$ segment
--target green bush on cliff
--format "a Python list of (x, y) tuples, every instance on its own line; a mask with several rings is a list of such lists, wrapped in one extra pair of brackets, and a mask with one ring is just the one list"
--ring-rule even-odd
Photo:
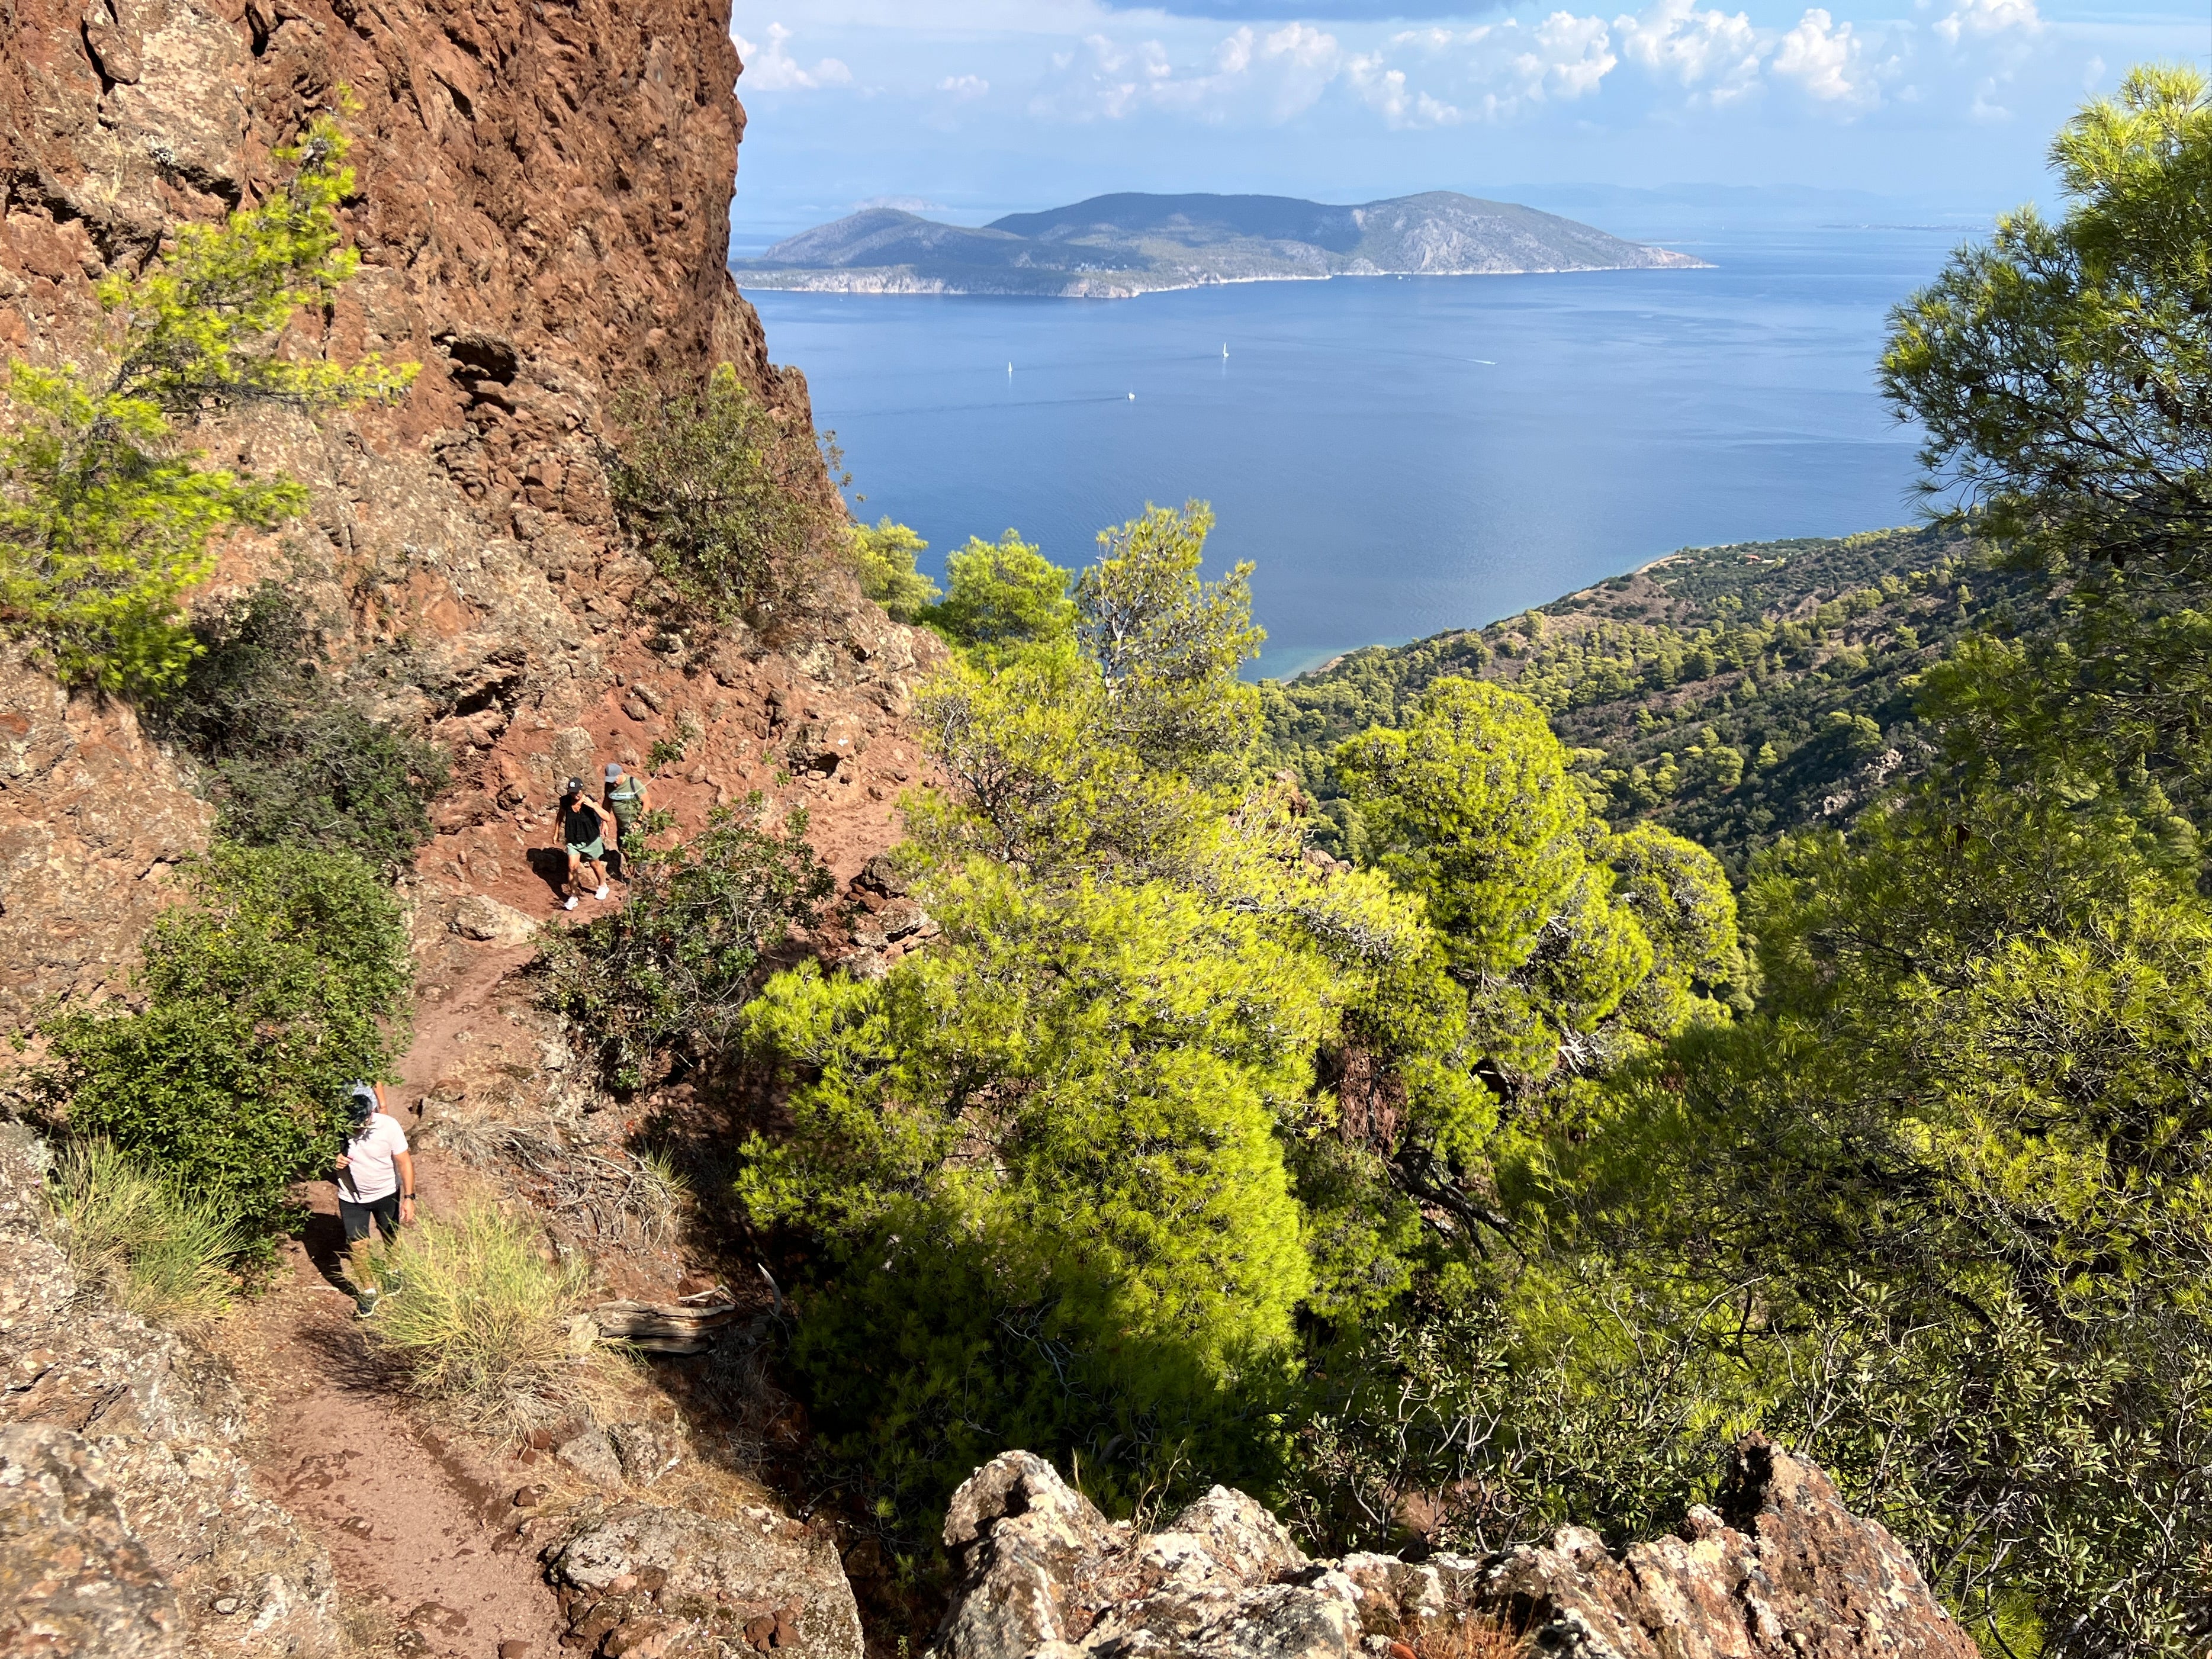
[[(727, 809), (715, 809), (697, 836), (672, 847), (625, 845), (628, 892), (624, 903), (580, 927), (549, 927), (541, 938), (546, 1002), (572, 1023), (581, 1045), (597, 1053), (604, 1080), (617, 1091), (635, 1091), (664, 1054), (675, 1053), (689, 1064), (713, 1060), (731, 1042), (746, 1003), (760, 983), (763, 959), (816, 921), (835, 881), (805, 839), (806, 813), (794, 809), (780, 828), (761, 827)], [(757, 793), (745, 802), (748, 815), (762, 811)]]
[(940, 595), (934, 583), (916, 569), (916, 557), (928, 544), (908, 526), (894, 523), (886, 515), (876, 526), (855, 525), (851, 532), (855, 562), (865, 595), (882, 605), (893, 620), (907, 623), (915, 621)]
[(774, 411), (738, 380), (734, 366), (724, 363), (696, 390), (632, 392), (617, 399), (613, 414), (624, 435), (608, 457), (609, 489), (619, 520), (683, 600), (716, 617), (750, 617), (763, 623), (805, 602), (809, 590), (830, 565), (852, 558), (850, 523), (830, 483), (837, 457), (808, 425)]
[(307, 494), (297, 483), (204, 468), (179, 442), (173, 424), (257, 404), (317, 411), (400, 394), (412, 380), (415, 366), (386, 367), (372, 356), (352, 368), (282, 350), (279, 336), (297, 308), (325, 304), (358, 264), (341, 242), (334, 210), (353, 187), (343, 134), (328, 118), (315, 121), (298, 145), (278, 154), (295, 171), (264, 203), (234, 211), (222, 226), (179, 226), (171, 247), (137, 275), (112, 274), (98, 285), (108, 362), (103, 372), (10, 362), (4, 387), (14, 416), (0, 445), (0, 625), (31, 642), (64, 681), (118, 692), (161, 689), (179, 678), (198, 649), (179, 614), (179, 596), (211, 574), (216, 538), (232, 525), (271, 526), (304, 507)]
[(288, 842), (353, 851), (386, 872), (404, 867), (431, 833), (427, 802), (446, 784), (450, 769), (443, 751), (391, 721), (379, 720), (334, 682), (319, 640), (293, 594), (266, 580), (228, 605), (204, 612), (192, 627), (198, 652), (178, 681), (152, 702), (150, 711), (157, 729), (180, 740), (208, 769), (225, 839), (258, 847)]
[(145, 938), (136, 1012), (84, 1011), (48, 1023), (49, 1060), (40, 1075), (41, 1093), (71, 1140), (104, 1139), (191, 1193), (206, 1195), (253, 1238), (270, 1238), (294, 1220), (288, 1183), (328, 1171), (343, 1121), (345, 1085), (386, 1073), (397, 1054), (412, 978), (404, 915), (375, 871), (354, 854), (288, 845), (258, 849), (222, 843), (185, 869), (182, 900), (159, 915)]

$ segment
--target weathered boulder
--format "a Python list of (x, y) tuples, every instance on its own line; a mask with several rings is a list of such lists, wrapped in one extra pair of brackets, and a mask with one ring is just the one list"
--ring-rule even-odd
[(563, 1646), (591, 1656), (738, 1656), (772, 1650), (794, 1659), (863, 1659), (863, 1644), (857, 1605), (833, 1543), (799, 1522), (765, 1509), (747, 1509), (733, 1520), (714, 1519), (682, 1509), (636, 1504), (619, 1506), (548, 1553), (548, 1572), (559, 1592), (568, 1627)]
[(960, 1489), (949, 1510), (944, 1538), (963, 1575), (936, 1643), (942, 1659), (1012, 1659), (1030, 1655), (1108, 1659), (1331, 1659), (1360, 1651), (1473, 1652), (1467, 1632), (1485, 1627), (1522, 1640), (1527, 1652), (1587, 1659), (1974, 1659), (1975, 1647), (1931, 1595), (1905, 1550), (1878, 1524), (1851, 1515), (1822, 1472), (1756, 1436), (1737, 1445), (1715, 1509), (1695, 1508), (1675, 1536), (1636, 1543), (1617, 1556), (1586, 1528), (1563, 1528), (1544, 1546), (1521, 1546), (1480, 1559), (1442, 1554), (1417, 1564), (1374, 1553), (1311, 1563), (1273, 1516), (1246, 1496), (1218, 1486), (1158, 1532), (1144, 1535), (1106, 1519), (1040, 1458), (1018, 1451), (994, 1458)]
[(98, 1453), (82, 1436), (51, 1425), (10, 1424), (0, 1427), (0, 1655), (113, 1656), (115, 1659), (157, 1659), (185, 1652), (175, 1590), (125, 1523)]
[(468, 894), (455, 902), (450, 923), (453, 931), (469, 939), (505, 946), (527, 944), (535, 937), (539, 924), (529, 915), (485, 895)]
[[(44, 1151), (22, 1125), (0, 1122), (0, 1350), (9, 1360), (0, 1396), (0, 1609), (21, 1604), (56, 1626), (39, 1641), (0, 1610), (0, 1656), (125, 1659), (175, 1652), (277, 1656), (335, 1648), (338, 1641), (332, 1564), (288, 1511), (257, 1494), (239, 1446), (241, 1413), (230, 1377), (175, 1336), (85, 1293), (60, 1251), (39, 1231)], [(16, 1539), (35, 1540), (36, 1554), (18, 1557)]]

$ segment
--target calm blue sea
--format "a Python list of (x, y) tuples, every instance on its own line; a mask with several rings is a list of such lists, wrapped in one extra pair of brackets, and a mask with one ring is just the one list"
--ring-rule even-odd
[(1914, 434), (1893, 422), (1872, 378), (1887, 310), (1936, 271), (1959, 231), (1856, 228), (1743, 233), (1674, 244), (1715, 263), (1713, 270), (1246, 284), (1110, 301), (754, 294), (775, 356), (809, 375), (818, 423), (836, 431), (864, 517), (891, 515), (930, 539), (932, 565), (968, 538), (1017, 527), (1064, 565), (1087, 562), (1097, 532), (1157, 502), (1208, 499), (1220, 518), (1209, 563), (1255, 560), (1257, 611), (1271, 637), (1258, 672), (1284, 676), (1364, 642), (1396, 642), (1512, 614), (1686, 545), (1861, 530), (1909, 521)]

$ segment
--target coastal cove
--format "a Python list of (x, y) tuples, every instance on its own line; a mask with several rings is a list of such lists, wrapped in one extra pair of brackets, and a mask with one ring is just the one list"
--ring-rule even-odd
[(1955, 229), (1874, 227), (1739, 232), (1673, 243), (1713, 270), (1249, 283), (1154, 295), (1121, 303), (1012, 298), (753, 293), (780, 358), (805, 366), (818, 422), (844, 447), (856, 514), (908, 522), (929, 540), (928, 569), (967, 538), (1017, 526), (1062, 565), (1086, 562), (1096, 532), (1154, 501), (1210, 499), (1220, 517), (1212, 559), (1258, 561), (1257, 611), (1271, 637), (1255, 672), (1287, 676), (1350, 647), (1486, 623), (1688, 545), (1851, 531), (1909, 521), (1915, 434), (1895, 422), (1875, 391), (1873, 369), (1887, 311), (1932, 275), (1961, 234)]

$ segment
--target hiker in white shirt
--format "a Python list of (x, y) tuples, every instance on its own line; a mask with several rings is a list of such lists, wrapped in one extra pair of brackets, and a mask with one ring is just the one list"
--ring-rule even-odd
[(367, 1282), (365, 1269), (373, 1227), (389, 1243), (402, 1224), (411, 1224), (415, 1218), (415, 1171), (404, 1133), (396, 1118), (386, 1113), (380, 1084), (358, 1081), (349, 1091), (350, 1121), (344, 1152), (336, 1159), (339, 1212), (349, 1254), (349, 1275), (362, 1316), (373, 1312), (380, 1292)]

